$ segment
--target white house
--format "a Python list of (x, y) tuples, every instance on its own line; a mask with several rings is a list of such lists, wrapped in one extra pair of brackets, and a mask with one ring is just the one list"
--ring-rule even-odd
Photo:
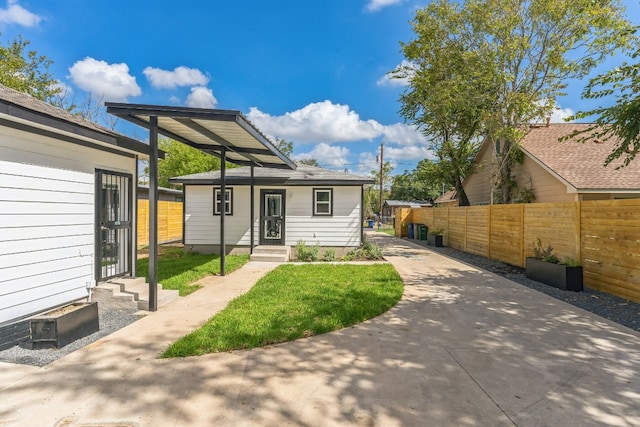
[(3, 339), (3, 327), (34, 314), (88, 296), (89, 289), (97, 282), (111, 277), (135, 274), (136, 184), (138, 159), (148, 159), (149, 146), (107, 129), (26, 95), (0, 85), (0, 347)]
[[(249, 253), (252, 246), (266, 245), (295, 246), (298, 241), (304, 241), (306, 245), (318, 245), (325, 248), (336, 248), (338, 253), (358, 247), (363, 241), (363, 187), (374, 183), (368, 178), (306, 165), (299, 165), (293, 170), (274, 168), (255, 168), (253, 180), (250, 167), (231, 168), (226, 170), (224, 208), (226, 212), (224, 223), (226, 253)], [(171, 181), (184, 184), (184, 242), (186, 250), (200, 252), (219, 253), (220, 247), (221, 179), (220, 171), (175, 177)]]

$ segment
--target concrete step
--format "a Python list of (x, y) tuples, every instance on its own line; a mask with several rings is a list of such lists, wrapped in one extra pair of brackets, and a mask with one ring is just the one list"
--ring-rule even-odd
[(261, 245), (254, 248), (250, 258), (251, 261), (274, 262), (287, 262), (290, 260), (290, 256), (291, 248), (288, 246)]
[[(148, 311), (149, 309), (149, 286), (147, 283), (144, 283), (126, 288), (125, 292), (132, 294), (137, 302), (138, 309)], [(157, 295), (158, 307), (161, 307), (175, 300), (179, 297), (179, 291), (175, 290), (167, 290), (163, 289), (162, 284), (157, 284)]]

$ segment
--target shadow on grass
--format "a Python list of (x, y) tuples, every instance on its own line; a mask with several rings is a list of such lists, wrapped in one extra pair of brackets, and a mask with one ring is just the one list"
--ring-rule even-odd
[[(185, 253), (182, 248), (175, 247), (162, 251), (158, 259), (158, 282), (162, 284), (164, 289), (178, 290), (181, 297), (188, 295), (202, 287), (195, 282), (202, 278), (207, 276), (220, 274), (220, 259), (219, 255), (192, 253)], [(226, 272), (229, 273), (239, 268), (247, 262), (249, 258), (247, 255), (228, 255), (226, 258)], [(149, 262), (148, 258), (141, 258), (137, 260), (137, 271), (140, 276), (144, 275), (148, 279)]]

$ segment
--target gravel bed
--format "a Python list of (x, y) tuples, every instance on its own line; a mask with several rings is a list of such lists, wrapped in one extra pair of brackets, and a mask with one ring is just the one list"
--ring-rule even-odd
[[(595, 314), (636, 331), (640, 331), (640, 304), (606, 293), (598, 291), (585, 287), (583, 292), (564, 291), (526, 278), (524, 269), (501, 262), (447, 247), (440, 248), (429, 246), (429, 249), (444, 255), (475, 266), (499, 275), (520, 284)], [(410, 240), (415, 243), (426, 247), (426, 242), (422, 241)]]
[(23, 348), (18, 345), (0, 352), (0, 362), (4, 362), (37, 366), (45, 366), (56, 360), (104, 337), (122, 328), (139, 319), (141, 316), (134, 314), (138, 312), (138, 308), (124, 309), (103, 309), (99, 307), (99, 322), (100, 330), (83, 338), (77, 340), (59, 349), (52, 349), (32, 350)]

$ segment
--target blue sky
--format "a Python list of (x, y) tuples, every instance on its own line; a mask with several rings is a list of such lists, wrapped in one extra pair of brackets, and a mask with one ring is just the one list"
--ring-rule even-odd
[[(413, 169), (418, 161), (431, 155), (422, 134), (404, 123), (400, 116), (398, 98), (404, 87), (385, 78), (385, 74), (401, 63), (400, 41), (410, 41), (413, 35), (409, 23), (417, 8), (426, 5), (424, 0), (294, 0), (227, 2), (206, 0), (145, 2), (126, 0), (93, 1), (81, 0), (0, 0), (0, 30), (3, 44), (18, 34), (31, 42), (30, 48), (54, 60), (52, 72), (76, 99), (94, 98), (109, 101), (240, 110), (268, 136), (294, 142), (294, 158), (314, 157), (324, 167), (366, 174), (377, 168), (376, 159), (381, 142), (385, 144), (384, 158), (395, 166), (394, 174)], [(573, 94), (559, 100), (560, 107), (553, 121), (585, 106), (580, 100), (581, 82), (569, 86)], [(147, 139), (146, 131), (119, 123), (118, 130), (140, 139)], [(637, 1), (626, 1), (628, 16), (636, 22), (640, 21), (640, 8)], [(607, 61), (605, 67), (612, 67), (621, 57)]]

